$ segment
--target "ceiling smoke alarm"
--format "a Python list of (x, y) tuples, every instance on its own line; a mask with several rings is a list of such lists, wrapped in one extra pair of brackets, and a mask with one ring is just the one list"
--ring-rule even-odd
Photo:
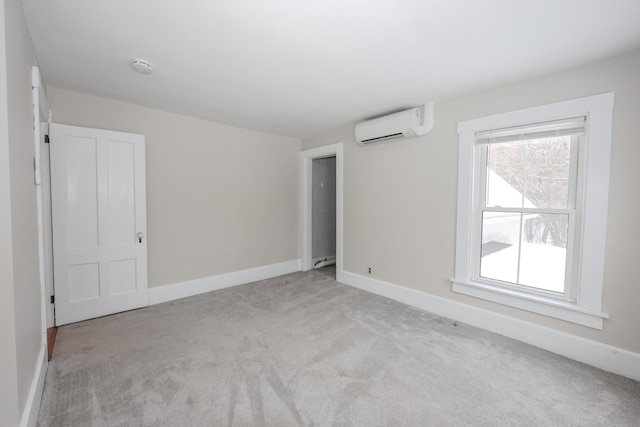
[(147, 74), (147, 75), (152, 73), (152, 67), (150, 63), (144, 60), (137, 59), (132, 62), (132, 68), (136, 71), (142, 74)]

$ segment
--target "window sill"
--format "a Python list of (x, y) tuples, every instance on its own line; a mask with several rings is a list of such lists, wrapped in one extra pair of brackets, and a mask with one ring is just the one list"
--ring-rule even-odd
[(608, 318), (608, 314), (582, 308), (573, 303), (503, 288), (480, 282), (451, 279), (453, 292), (467, 295), (540, 314), (601, 330), (603, 326), (603, 319)]

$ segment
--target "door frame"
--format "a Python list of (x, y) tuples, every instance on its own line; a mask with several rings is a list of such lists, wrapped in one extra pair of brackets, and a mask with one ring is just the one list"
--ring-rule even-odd
[(301, 189), (302, 193), (301, 197), (302, 205), (301, 211), (302, 215), (301, 222), (302, 227), (301, 258), (301, 266), (303, 271), (309, 271), (312, 267), (312, 164), (313, 160), (335, 156), (336, 160), (336, 281), (342, 281), (343, 271), (343, 165), (343, 143), (341, 142), (312, 149), (302, 151), (300, 154), (301, 164), (302, 184)]
[(39, 243), (39, 269), (41, 296), (41, 316), (43, 341), (46, 345), (47, 339), (46, 332), (48, 328), (55, 325), (54, 308), (50, 301), (50, 297), (53, 293), (52, 268), (52, 251), (51, 244), (52, 238), (51, 225), (50, 185), (49, 169), (48, 164), (49, 160), (48, 151), (44, 145), (45, 137), (48, 133), (48, 125), (50, 121), (50, 110), (39, 67), (32, 66), (32, 97), (34, 141), (34, 181), (36, 185), (38, 239)]

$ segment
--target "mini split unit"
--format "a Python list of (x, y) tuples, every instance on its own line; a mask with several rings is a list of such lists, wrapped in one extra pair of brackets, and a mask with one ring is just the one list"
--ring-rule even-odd
[(434, 123), (433, 112), (433, 102), (424, 105), (421, 109), (418, 107), (359, 123), (355, 127), (356, 141), (361, 145), (367, 145), (399, 139), (421, 136), (425, 135), (431, 131)]

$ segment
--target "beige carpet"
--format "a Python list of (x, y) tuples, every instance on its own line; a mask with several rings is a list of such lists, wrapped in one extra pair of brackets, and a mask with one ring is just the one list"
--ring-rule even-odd
[(329, 268), (303, 273), (297, 273), (59, 328), (53, 359), (48, 370), (39, 420), (39, 426), (379, 426), (581, 426), (640, 425), (640, 383), (598, 370), (528, 345), (424, 312), (335, 282), (335, 269)]

